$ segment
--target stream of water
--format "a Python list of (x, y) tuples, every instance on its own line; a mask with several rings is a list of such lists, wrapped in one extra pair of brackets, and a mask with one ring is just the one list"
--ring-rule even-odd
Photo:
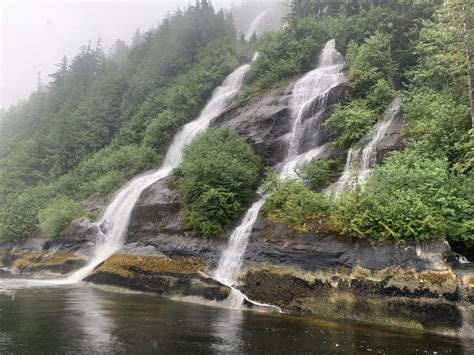
[(383, 139), (386, 134), (388, 129), (400, 110), (401, 104), (401, 100), (397, 97), (389, 106), (370, 133), (364, 137), (348, 151), (348, 155), (346, 161), (343, 173), (337, 182), (333, 186), (329, 188), (329, 193), (337, 196), (344, 191), (350, 190), (354, 188), (356, 184), (364, 184), (367, 179), (371, 174), (376, 162), (377, 148), (378, 143)]
[(223, 84), (215, 90), (210, 100), (197, 119), (185, 125), (175, 136), (173, 141), (168, 150), (162, 166), (159, 170), (137, 177), (129, 182), (115, 197), (109, 205), (101, 219), (95, 223), (100, 232), (100, 239), (96, 243), (93, 256), (87, 265), (70, 276), (65, 283), (75, 283), (80, 281), (84, 278), (98, 265), (119, 250), (125, 242), (129, 222), (132, 210), (143, 191), (157, 181), (170, 175), (174, 169), (181, 164), (183, 149), (199, 134), (205, 131), (213, 119), (220, 114), (232, 103), (239, 93), (245, 77), (251, 66), (247, 64), (240, 67), (227, 77)]
[[(287, 158), (277, 168), (281, 177), (294, 177), (296, 168), (306, 160), (314, 159), (324, 151), (324, 147), (316, 145), (306, 152), (300, 153), (301, 147), (301, 139), (304, 129), (303, 120), (321, 119), (321, 115), (314, 111), (312, 103), (319, 99), (323, 104), (319, 106), (325, 108), (330, 89), (345, 82), (347, 78), (345, 72), (345, 63), (343, 58), (336, 49), (334, 40), (329, 40), (320, 54), (318, 67), (305, 75), (295, 84), (290, 102), (290, 108), (292, 123), (292, 130), (288, 142), (288, 149)], [(227, 247), (224, 251), (214, 274), (216, 279), (229, 286), (235, 286), (243, 261), (248, 242), (253, 226), (264, 203), (266, 197), (262, 197), (247, 210), (241, 222), (232, 233)], [(244, 295), (238, 295), (238, 291), (234, 290), (231, 307), (237, 307), (244, 300)], [(314, 133), (315, 143), (320, 132), (318, 128)]]

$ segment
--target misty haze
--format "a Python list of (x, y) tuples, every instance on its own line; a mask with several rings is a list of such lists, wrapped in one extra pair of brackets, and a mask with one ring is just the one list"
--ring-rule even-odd
[(474, 2), (468, 0), (217, 0), (135, 1), (1, 0), (0, 197), (0, 354), (144, 354), (470, 354), (474, 346)]

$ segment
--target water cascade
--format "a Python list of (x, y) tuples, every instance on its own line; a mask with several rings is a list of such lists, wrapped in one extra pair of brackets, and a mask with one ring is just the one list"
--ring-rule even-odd
[(254, 34), (258, 37), (259, 36), (265, 31), (264, 21), (269, 11), (270, 10), (266, 10), (252, 21), (245, 35), (245, 38), (247, 41), (251, 39)]
[[(286, 160), (280, 164), (277, 168), (281, 177), (294, 176), (297, 166), (307, 160), (315, 158), (324, 151), (324, 147), (315, 145), (306, 152), (298, 154), (301, 149), (301, 136), (304, 129), (303, 120), (316, 119), (322, 119), (322, 115), (314, 112), (312, 102), (319, 100), (323, 102), (321, 106), (325, 107), (330, 89), (347, 81), (345, 71), (345, 63), (342, 57), (335, 48), (335, 41), (331, 40), (325, 46), (319, 58), (319, 63), (318, 67), (301, 78), (295, 85), (290, 103), (291, 118), (293, 122), (292, 129), (288, 142), (288, 151)], [(248, 209), (240, 223), (231, 234), (228, 245), (222, 255), (214, 275), (217, 280), (232, 287), (236, 284), (247, 246), (254, 224), (265, 201), (265, 195)], [(232, 297), (232, 306), (237, 307), (241, 305), (244, 297), (239, 291), (234, 289)], [(315, 138), (321, 133), (317, 129), (314, 134)]]
[(121, 248), (125, 242), (130, 217), (134, 206), (143, 191), (157, 181), (166, 177), (181, 163), (183, 148), (188, 144), (200, 133), (205, 131), (213, 119), (224, 111), (236, 98), (242, 86), (245, 75), (251, 70), (248, 64), (240, 67), (228, 76), (222, 85), (214, 91), (212, 97), (197, 119), (187, 124), (176, 134), (172, 143), (169, 148), (162, 167), (158, 170), (137, 177), (129, 182), (115, 197), (109, 205), (101, 219), (95, 223), (99, 232), (99, 237), (92, 257), (87, 265), (70, 276), (65, 282), (70, 283), (79, 282), (89, 274), (94, 268)]
[(377, 145), (385, 136), (390, 125), (400, 112), (401, 101), (398, 97), (390, 105), (377, 123), (372, 131), (366, 136), (361, 139), (354, 147), (349, 150), (343, 173), (337, 182), (333, 186), (328, 189), (330, 193), (337, 196), (342, 192), (354, 188), (357, 183), (364, 183), (371, 173), (376, 162), (377, 154)]

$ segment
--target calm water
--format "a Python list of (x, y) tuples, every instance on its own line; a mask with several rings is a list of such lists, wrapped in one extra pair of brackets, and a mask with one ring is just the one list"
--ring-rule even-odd
[(310, 353), (325, 354), (368, 354), (372, 353), (393, 354), (467, 354), (474, 346), (473, 342), (417, 332), (402, 332), (392, 329), (318, 320), (312, 317), (301, 317), (222, 309), (209, 306), (170, 301), (149, 295), (108, 292), (90, 287), (67, 286), (41, 287), (22, 289), (12, 292), (5, 292), (8, 280), (0, 279), (0, 353), (22, 353), (48, 354), (63, 353), (118, 353), (203, 354), (207, 353), (298, 354)]

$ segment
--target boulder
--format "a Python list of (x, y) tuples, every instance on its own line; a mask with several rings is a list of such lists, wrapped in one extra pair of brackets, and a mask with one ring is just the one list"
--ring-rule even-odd
[(277, 89), (269, 90), (241, 102), (233, 106), (225, 112), (213, 120), (212, 126), (227, 126), (235, 129), (248, 140), (257, 153), (265, 157), (270, 165), (274, 165), (283, 158), (286, 152), (286, 146), (285, 135), (291, 131), (290, 112), (289, 113), (288, 103), (291, 96), (291, 89), (296, 81), (292, 81), (283, 87)]
[(167, 177), (156, 182), (143, 191), (132, 211), (128, 232), (128, 241), (135, 241), (145, 237), (167, 236), (169, 237), (177, 235), (181, 235), (185, 233), (183, 225), (183, 215), (181, 211), (181, 200), (177, 191), (172, 188), (172, 177)]

